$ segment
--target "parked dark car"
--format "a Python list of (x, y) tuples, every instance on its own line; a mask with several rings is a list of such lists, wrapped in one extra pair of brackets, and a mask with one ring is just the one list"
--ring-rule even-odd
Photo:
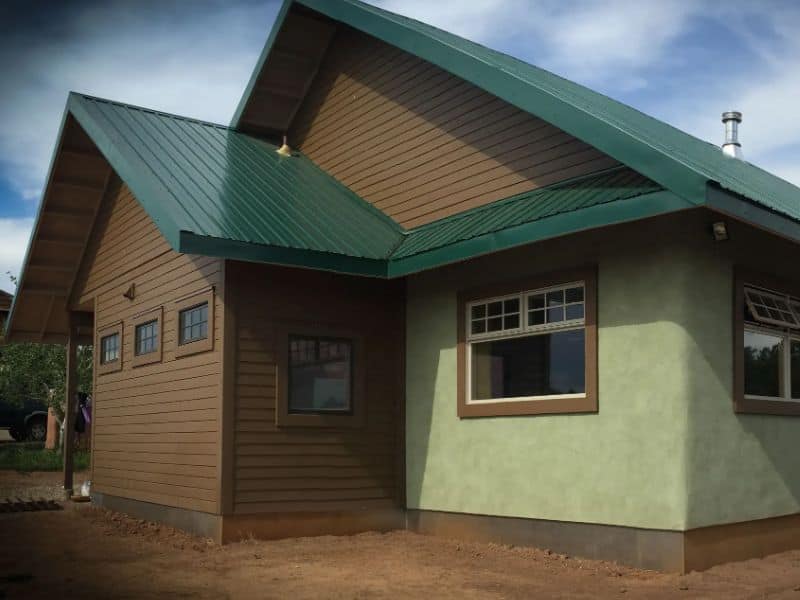
[(0, 429), (8, 428), (11, 435), (16, 441), (45, 441), (47, 430), (47, 405), (39, 400), (31, 399), (26, 401), (21, 405), (0, 399)]

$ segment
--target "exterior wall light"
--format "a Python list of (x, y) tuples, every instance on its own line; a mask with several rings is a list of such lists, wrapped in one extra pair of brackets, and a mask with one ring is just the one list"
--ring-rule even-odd
[(721, 221), (713, 223), (712, 227), (712, 231), (714, 239), (717, 242), (725, 241), (729, 239), (727, 227), (725, 222)]

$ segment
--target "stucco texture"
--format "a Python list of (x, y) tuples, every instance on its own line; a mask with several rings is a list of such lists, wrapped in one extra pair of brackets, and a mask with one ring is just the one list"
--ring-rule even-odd
[[(683, 364), (691, 339), (682, 325), (688, 313), (686, 267), (691, 255), (638, 235), (636, 252), (619, 243), (629, 231), (623, 228), (613, 239), (581, 237), (534, 246), (409, 279), (407, 294), (407, 497), (409, 508), (633, 526), (660, 529), (683, 529), (687, 498), (686, 453), (687, 405), (691, 383)], [(599, 413), (594, 414), (458, 419), (456, 412), (456, 318), (458, 290), (539, 272), (592, 263), (598, 266), (598, 326)]]
[(731, 241), (710, 252), (696, 251), (686, 273), (693, 283), (687, 290), (693, 308), (685, 325), (690, 339), (686, 360), (691, 396), (687, 436), (688, 458), (688, 499), (687, 527), (692, 528), (800, 513), (800, 417), (763, 415), (737, 414), (732, 409), (733, 377), (733, 274), (735, 266), (797, 281), (798, 247), (747, 226), (729, 223)]
[[(764, 234), (733, 224), (733, 240), (727, 245), (714, 244), (707, 231), (714, 216), (703, 210), (538, 244), (409, 278), (407, 292), (407, 500), (409, 508), (678, 530), (800, 512), (800, 454), (797, 450), (800, 418), (734, 414), (732, 406), (732, 303), (733, 265), (758, 262), (752, 244), (761, 241), (768, 252), (791, 252)], [(598, 342), (599, 410), (597, 414), (459, 419), (456, 413), (456, 316), (458, 290), (533, 274), (589, 264), (598, 265)]]

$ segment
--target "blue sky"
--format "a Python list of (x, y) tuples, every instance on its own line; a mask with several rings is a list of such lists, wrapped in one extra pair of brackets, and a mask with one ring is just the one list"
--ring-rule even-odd
[[(741, 135), (746, 158), (800, 185), (800, 118), (796, 115), (800, 83), (800, 4), (791, 0), (749, 2), (737, 0), (513, 0), (371, 0), (374, 4), (430, 23), (505, 52), (589, 86), (716, 144), (722, 139), (721, 111), (735, 109), (745, 112)], [(18, 274), (69, 89), (221, 123), (228, 123), (278, 10), (278, 0), (186, 0), (92, 1), (61, 3), (7, 0), (0, 9), (0, 158), (0, 289), (14, 289), (4, 272)]]

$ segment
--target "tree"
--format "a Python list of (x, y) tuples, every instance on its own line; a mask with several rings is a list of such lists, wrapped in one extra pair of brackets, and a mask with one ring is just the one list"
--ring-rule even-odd
[[(66, 350), (64, 346), (52, 344), (17, 343), (4, 345), (0, 350), (0, 400), (17, 405), (21, 404), (24, 400), (33, 398), (43, 400), (60, 415), (63, 413), (63, 403), (65, 395), (66, 371)], [(93, 355), (91, 346), (78, 347), (78, 391), (92, 393), (92, 377)]]

